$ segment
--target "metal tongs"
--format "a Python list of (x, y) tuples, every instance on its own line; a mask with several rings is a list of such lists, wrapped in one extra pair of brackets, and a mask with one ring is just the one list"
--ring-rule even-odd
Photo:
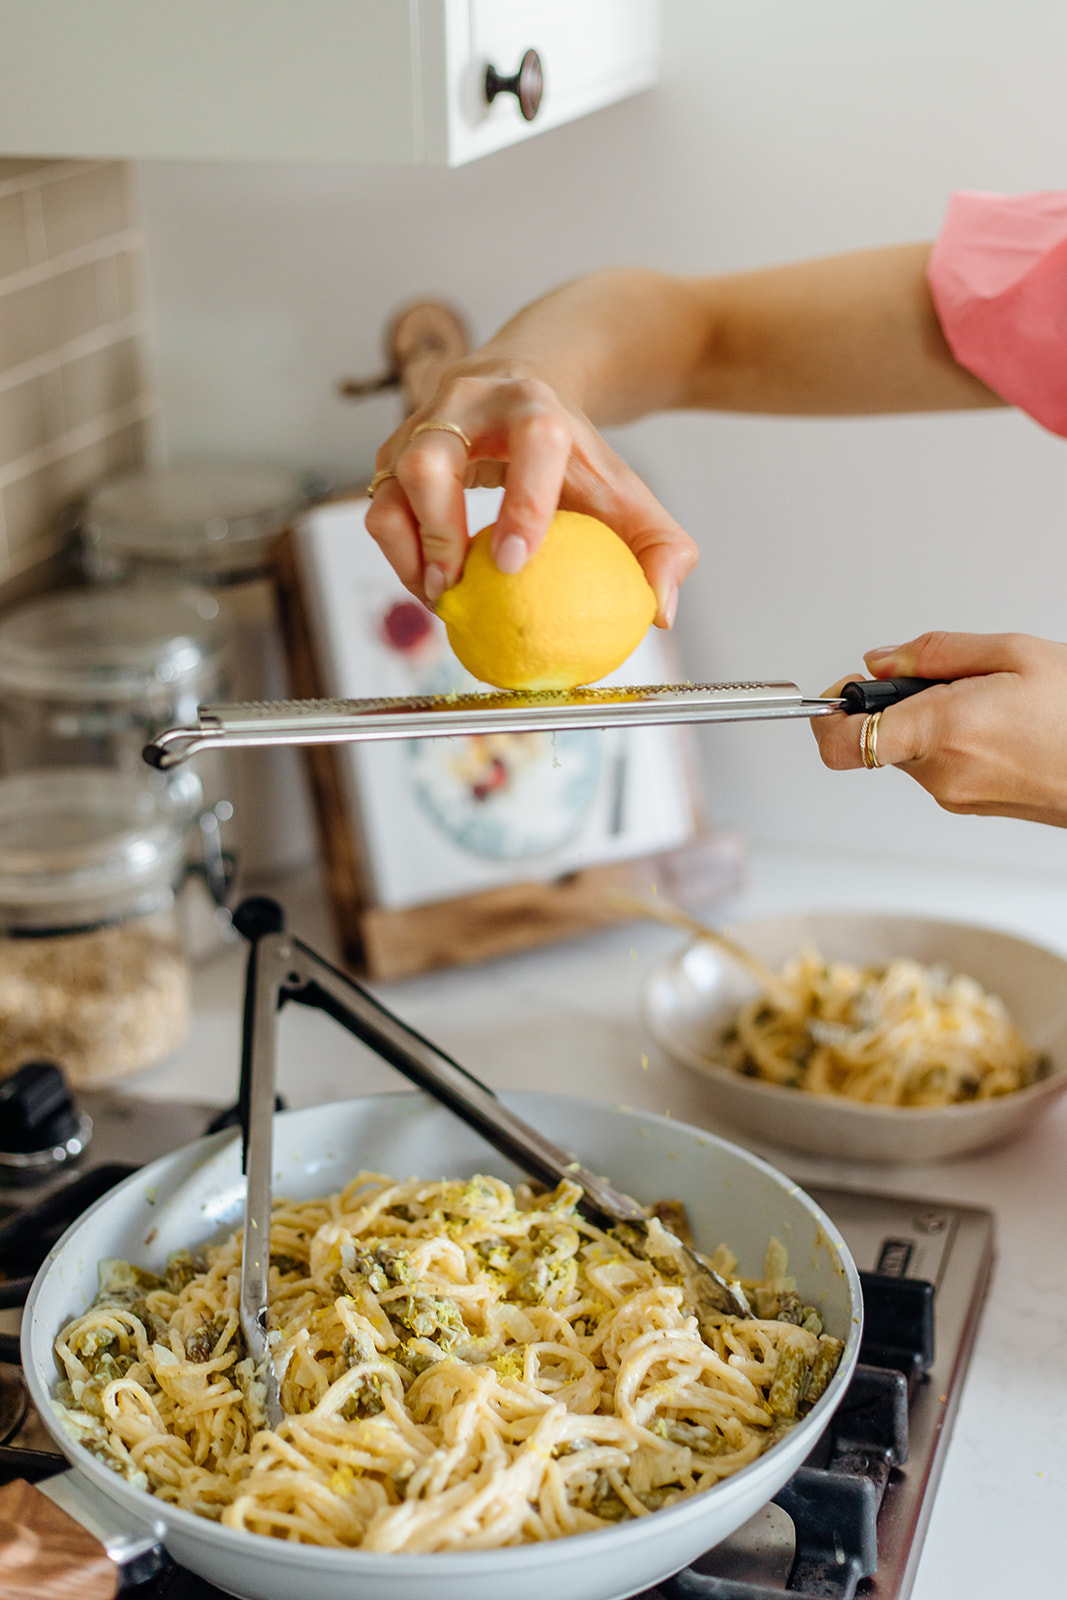
[(487, 1086), (299, 939), (285, 932), (283, 909), (271, 899), (252, 896), (235, 909), (233, 923), (250, 944), (245, 994), (239, 1112), (243, 1136), (243, 1167), (247, 1177), (240, 1301), (242, 1331), (262, 1389), (266, 1426), (276, 1428), (283, 1416), (267, 1333), (267, 1317), (272, 1191), (272, 1142), (276, 1071), (275, 1022), (277, 1012), (289, 1001), (323, 1010), (404, 1075), (478, 1131), (488, 1143), (537, 1180), (553, 1185), (569, 1180), (583, 1190), (579, 1210), (597, 1226), (616, 1230), (627, 1247), (656, 1261), (682, 1280), (701, 1322), (707, 1313), (751, 1315), (743, 1290), (717, 1273), (692, 1249), (659, 1223), (651, 1233), (647, 1210), (511, 1112)]
[(358, 742), (362, 741), (670, 724), (810, 718), (837, 712), (871, 714), (931, 686), (931, 680), (901, 678), (847, 683), (838, 697), (804, 699), (796, 685), (788, 682), (652, 685), (530, 692), (505, 691), (433, 696), (371, 699), (322, 699), (248, 702), (199, 707), (196, 725), (167, 729), (143, 749), (146, 762), (167, 771), (205, 748)]

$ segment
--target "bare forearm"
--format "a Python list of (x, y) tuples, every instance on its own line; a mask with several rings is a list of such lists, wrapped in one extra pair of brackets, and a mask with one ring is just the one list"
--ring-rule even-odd
[(682, 408), (760, 413), (834, 415), (973, 408), (1000, 404), (998, 397), (954, 360), (938, 323), (925, 279), (927, 244), (882, 249), (720, 277), (676, 277), (639, 269), (608, 270), (566, 285), (524, 309), (462, 366), (470, 372), (540, 377), (601, 425), (624, 422), (653, 411)]
[(604, 270), (561, 286), (518, 312), (498, 333), (460, 365), (460, 371), (497, 378), (509, 373), (517, 378), (537, 377), (600, 426), (622, 423), (650, 413), (687, 404), (706, 348), (708, 307), (696, 281), (638, 268)]
[(688, 403), (714, 409), (805, 414), (862, 414), (970, 408), (1002, 404), (996, 395), (955, 361), (940, 327), (926, 281), (928, 244), (891, 247), (793, 264), (725, 278), (703, 280), (712, 338)]
[(963, 409), (998, 405), (998, 397), (954, 360), (938, 322), (926, 280), (929, 246), (915, 244), (720, 277), (680, 277), (635, 268), (597, 273), (564, 286), (522, 310), (479, 350), (449, 370), (425, 411), (408, 420), (381, 449), (376, 466), (387, 479), (366, 524), (412, 591), (434, 602), (461, 572), (468, 543), (463, 485), (504, 482), (505, 496), (494, 530), (493, 557), (514, 573), (537, 549), (557, 506), (583, 511), (608, 523), (635, 552), (658, 599), (657, 622), (670, 626), (679, 586), (697, 559), (693, 542), (597, 430), (657, 411), (688, 409), (803, 415), (835, 415)]

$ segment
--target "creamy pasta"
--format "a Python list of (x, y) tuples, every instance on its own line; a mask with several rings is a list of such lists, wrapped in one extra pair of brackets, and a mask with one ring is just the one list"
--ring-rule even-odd
[[(161, 1278), (124, 1263), (101, 1263), (101, 1291), (91, 1308), (64, 1328), (54, 1344), (62, 1372), (55, 1403), (69, 1430), (113, 1469), (168, 1502), (236, 1528), (312, 1544), (410, 1553), (494, 1547), (561, 1537), (641, 1515), (708, 1488), (754, 1459), (811, 1407), (828, 1383), (844, 1349), (797, 1294), (781, 1244), (771, 1241), (763, 1281), (743, 1282), (753, 1316), (693, 1315), (682, 1286), (578, 1214), (576, 1184), (543, 1195), (490, 1178), (402, 1183), (362, 1172), (339, 1194), (300, 1203), (276, 1202), (271, 1229), (270, 1340), (285, 1418), (276, 1431), (260, 1427), (239, 1323), (240, 1237), (171, 1260)], [(731, 1275), (737, 1262), (721, 1247), (713, 1265)]]
[(1002, 1002), (970, 978), (899, 957), (883, 968), (864, 968), (826, 959), (809, 946), (783, 968), (778, 985), (792, 998), (790, 1009), (762, 994), (741, 1009), (727, 1042), (728, 1060), (741, 1073), (813, 1093), (900, 1106), (932, 1106), (997, 1096), (1025, 1087), (1041, 1075), (1042, 1063), (1012, 1021)]

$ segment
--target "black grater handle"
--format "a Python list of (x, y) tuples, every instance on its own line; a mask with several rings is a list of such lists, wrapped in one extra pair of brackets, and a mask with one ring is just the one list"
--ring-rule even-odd
[(840, 697), (844, 703), (843, 709), (849, 714), (877, 712), (925, 690), (945, 680), (930, 680), (919, 678), (892, 678), (883, 680), (852, 681), (844, 685)]

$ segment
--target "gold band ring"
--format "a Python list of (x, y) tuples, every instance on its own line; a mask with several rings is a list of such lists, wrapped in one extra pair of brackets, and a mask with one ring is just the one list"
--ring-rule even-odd
[(366, 497), (372, 500), (378, 487), (385, 481), (390, 478), (394, 478), (398, 475), (394, 469), (388, 468), (377, 471), (372, 478), (366, 490)]
[(877, 731), (882, 712), (876, 711), (865, 716), (862, 726), (860, 743), (863, 766), (869, 770), (880, 768), (883, 764), (877, 757)]
[(461, 440), (468, 452), (472, 449), (472, 442), (464, 430), (457, 424), (444, 420), (432, 421), (424, 421), (413, 429), (409, 438), (413, 439), (422, 434), (429, 431), (443, 431), (451, 433)]

